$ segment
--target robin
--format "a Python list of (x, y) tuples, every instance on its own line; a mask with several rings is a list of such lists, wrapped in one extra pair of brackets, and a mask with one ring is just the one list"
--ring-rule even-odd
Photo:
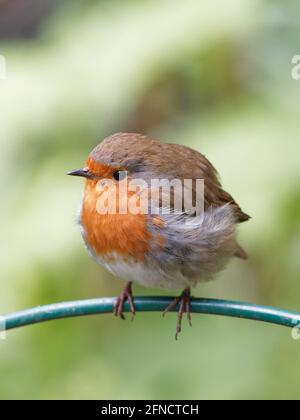
[[(191, 326), (190, 302), (191, 298), (191, 288), (199, 282), (208, 281), (224, 268), (232, 257), (247, 259), (247, 254), (238, 243), (236, 237), (237, 224), (247, 221), (250, 217), (242, 211), (231, 195), (223, 190), (215, 169), (205, 156), (198, 152), (182, 145), (164, 143), (136, 133), (117, 133), (107, 138), (91, 152), (84, 168), (70, 172), (68, 175), (86, 178), (79, 219), (82, 235), (87, 248), (94, 259), (116, 276), (127, 281), (126, 287), (116, 300), (114, 308), (114, 315), (123, 318), (124, 302), (129, 301), (132, 317), (136, 314), (132, 290), (132, 282), (136, 282), (146, 287), (168, 289), (183, 289), (182, 293), (165, 309), (164, 314), (178, 305), (178, 318), (176, 330), (176, 339), (180, 333), (183, 314), (186, 313)], [(167, 181), (174, 186), (168, 189), (168, 195), (161, 187), (161, 181)], [(130, 184), (134, 182), (140, 186), (135, 191)], [(202, 185), (201, 194), (197, 190), (197, 185)], [(197, 204), (202, 211), (197, 212)], [(189, 181), (187, 188), (185, 184), (185, 180)], [(109, 199), (115, 197), (115, 201)]]

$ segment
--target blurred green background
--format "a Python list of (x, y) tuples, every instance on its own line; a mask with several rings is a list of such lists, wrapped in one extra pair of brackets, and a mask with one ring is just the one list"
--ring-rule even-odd
[[(199, 286), (193, 293), (198, 296), (242, 300), (300, 311), (299, 251), (300, 239), (300, 120), (300, 82), (291, 78), (291, 58), (300, 52), (300, 6), (297, 0), (222, 0), (177, 2), (169, 0), (60, 0), (0, 0), (0, 52), (7, 60), (7, 79), (0, 82), (1, 199), (0, 312), (4, 313), (47, 303), (118, 294), (123, 284), (94, 263), (85, 250), (75, 221), (83, 183), (64, 176), (67, 171), (82, 165), (90, 150), (99, 140), (116, 131), (139, 131), (164, 140), (186, 144), (206, 154), (220, 172), (225, 187), (254, 219), (240, 227), (240, 240), (250, 256), (249, 262), (234, 260), (215, 282)], [(243, 320), (194, 315), (192, 329), (186, 324), (178, 342), (174, 341), (175, 315), (138, 314), (134, 322), (116, 320), (110, 315), (64, 320), (12, 331), (0, 344), (0, 398), (5, 399), (110, 399), (263, 399), (300, 399), (300, 342), (292, 339), (290, 330)], [(135, 286), (135, 294), (163, 294), (160, 290), (146, 290)]]

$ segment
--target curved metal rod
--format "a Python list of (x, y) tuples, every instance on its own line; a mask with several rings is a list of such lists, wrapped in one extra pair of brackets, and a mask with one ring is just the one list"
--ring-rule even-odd
[[(52, 320), (79, 316), (92, 315), (112, 312), (115, 298), (100, 298), (98, 299), (84, 300), (46, 305), (0, 316), (1, 330), (7, 330)], [(300, 313), (287, 311), (282, 309), (260, 306), (248, 303), (208, 299), (203, 299), (193, 298), (191, 302), (191, 311), (195, 313), (209, 314), (241, 318), (275, 324), (293, 328), (300, 325)], [(142, 312), (163, 311), (166, 307), (174, 298), (168, 297), (135, 297), (135, 303), (136, 311)], [(124, 312), (130, 312), (129, 305), (125, 304)]]

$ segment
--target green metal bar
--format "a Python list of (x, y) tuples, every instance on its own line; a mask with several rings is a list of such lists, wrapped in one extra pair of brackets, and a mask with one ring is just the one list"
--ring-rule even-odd
[[(112, 313), (115, 298), (100, 298), (98, 299), (84, 300), (46, 305), (14, 313), (4, 315), (0, 317), (2, 328), (8, 330), (29, 325), (57, 319), (106, 313)], [(241, 318), (275, 324), (293, 328), (300, 324), (300, 313), (246, 303), (211, 299), (203, 299), (193, 298), (191, 304), (191, 310), (195, 313), (209, 314)], [(143, 312), (163, 311), (174, 298), (168, 297), (135, 297), (135, 303), (136, 311)], [(129, 304), (125, 304), (124, 312), (130, 312)]]

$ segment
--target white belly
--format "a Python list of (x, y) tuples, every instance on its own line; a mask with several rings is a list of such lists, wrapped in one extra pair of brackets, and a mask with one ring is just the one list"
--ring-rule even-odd
[(177, 270), (169, 274), (155, 267), (150, 267), (146, 264), (134, 261), (128, 262), (121, 258), (116, 256), (112, 260), (108, 262), (98, 257), (97, 261), (101, 264), (113, 274), (118, 277), (127, 281), (133, 281), (147, 288), (159, 288), (172, 290), (173, 289), (180, 289), (194, 285), (191, 280), (186, 278)]

